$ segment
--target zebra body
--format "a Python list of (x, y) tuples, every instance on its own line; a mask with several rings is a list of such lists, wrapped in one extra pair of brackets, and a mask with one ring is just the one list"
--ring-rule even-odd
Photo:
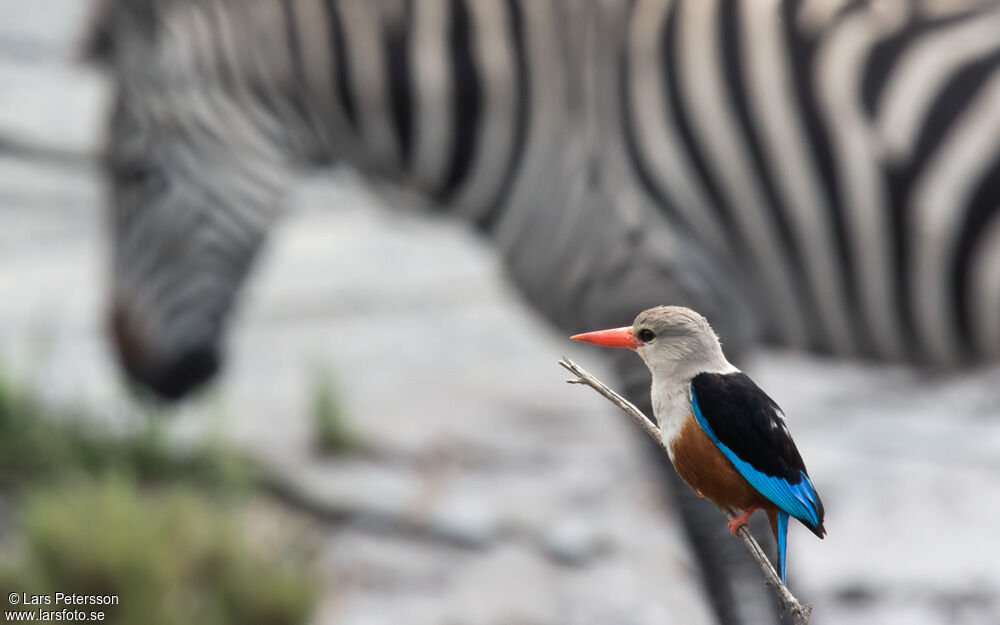
[[(136, 126), (173, 128), (176, 152), (159, 157), (190, 166), (184, 181), (205, 187), (205, 155), (242, 152), (245, 163), (228, 169), (205, 195), (241, 197), (238, 204), (217, 203), (243, 231), (247, 260), (276, 212), (286, 170), (304, 163), (346, 162), (379, 182), (415, 190), (436, 209), (463, 216), (494, 237), (528, 296), (561, 326), (584, 327), (579, 299), (595, 288), (622, 243), (651, 237), (674, 249), (644, 251), (638, 265), (679, 264), (708, 286), (666, 288), (658, 301), (679, 298), (714, 316), (742, 316), (719, 323), (723, 334), (741, 342), (748, 326), (770, 342), (840, 354), (949, 365), (1000, 356), (1000, 227), (993, 217), (1000, 189), (992, 188), (1000, 162), (1000, 58), (1000, 6), (906, 1), (842, 2), (835, 0), (648, 0), (589, 2), (582, 0), (172, 0), (150, 5), (147, 28), (115, 31), (121, 110)], [(149, 161), (148, 140), (124, 147), (114, 138), (146, 133), (134, 128), (112, 133), (111, 162)]]

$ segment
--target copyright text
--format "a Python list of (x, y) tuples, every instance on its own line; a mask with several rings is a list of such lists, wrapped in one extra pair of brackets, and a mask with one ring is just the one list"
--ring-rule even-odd
[(7, 597), (8, 606), (22, 608), (18, 610), (8, 610), (4, 612), (4, 620), (8, 622), (29, 621), (55, 621), (100, 622), (106, 620), (106, 613), (102, 610), (82, 609), (78, 607), (99, 607), (119, 605), (119, 597), (115, 595), (93, 595), (57, 592), (49, 594), (35, 594), (12, 592)]

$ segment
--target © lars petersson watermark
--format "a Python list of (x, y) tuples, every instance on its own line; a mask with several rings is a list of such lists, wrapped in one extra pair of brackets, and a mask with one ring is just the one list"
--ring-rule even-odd
[(103, 621), (107, 618), (106, 607), (119, 605), (119, 597), (115, 595), (93, 595), (57, 592), (49, 594), (35, 594), (12, 592), (6, 597), (11, 607), (19, 607), (19, 610), (8, 610), (4, 612), (4, 620), (9, 622), (24, 621), (65, 621), (98, 622)]

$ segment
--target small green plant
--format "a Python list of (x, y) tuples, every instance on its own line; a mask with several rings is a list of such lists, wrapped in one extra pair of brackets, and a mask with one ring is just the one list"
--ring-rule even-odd
[[(3, 603), (10, 592), (52, 596), (55, 592), (118, 596), (118, 604), (98, 608), (105, 612), (105, 622), (114, 625), (298, 625), (308, 620), (320, 592), (311, 563), (288, 545), (264, 549), (261, 541), (248, 541), (236, 511), (187, 487), (141, 489), (129, 478), (108, 474), (97, 479), (79, 478), (26, 493), (19, 521), (21, 540), (18, 548), (8, 548), (9, 556), (0, 560), (0, 585)], [(25, 609), (5, 602), (1, 610)]]
[[(118, 596), (118, 605), (100, 607), (111, 625), (294, 625), (306, 622), (318, 598), (317, 577), (307, 559), (287, 548), (261, 549), (262, 544), (274, 545), (276, 540), (250, 541), (242, 530), (257, 517), (242, 512), (251, 495), (267, 485), (259, 468), (244, 456), (215, 445), (179, 450), (170, 444), (156, 416), (147, 420), (147, 426), (134, 433), (117, 433), (70, 409), (51, 407), (8, 381), (0, 372), (0, 485), (17, 505), (19, 522), (13, 527), (4, 526), (0, 554), (0, 611), (30, 607), (8, 604), (10, 592), (49, 596), (56, 592)], [(60, 611), (52, 606), (32, 606)]]
[(331, 375), (324, 369), (320, 369), (313, 376), (311, 409), (318, 448), (324, 454), (343, 454), (358, 453), (364, 449), (363, 442), (351, 428), (333, 385), (330, 381)]

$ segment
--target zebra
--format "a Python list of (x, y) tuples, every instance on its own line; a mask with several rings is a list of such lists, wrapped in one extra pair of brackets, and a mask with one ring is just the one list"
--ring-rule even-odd
[[(114, 71), (117, 89), (106, 149), (114, 249), (111, 324), (123, 365), (131, 376), (165, 397), (179, 397), (209, 378), (218, 367), (226, 320), (297, 169), (349, 165), (382, 188), (414, 190), (430, 210), (462, 217), (493, 241), (515, 285), (548, 320), (568, 332), (627, 324), (636, 311), (667, 302), (705, 313), (733, 354), (762, 342), (842, 356), (951, 368), (997, 360), (1000, 350), (1000, 221), (995, 218), (1000, 191), (1000, 106), (1000, 7), (996, 2), (915, 0), (106, 0), (99, 7), (88, 47)], [(766, 621), (749, 615), (764, 595), (732, 574), (724, 543), (709, 531), (705, 508), (677, 494), (722, 622)], [(616, 363), (630, 398), (648, 411), (648, 376), (629, 360)]]

